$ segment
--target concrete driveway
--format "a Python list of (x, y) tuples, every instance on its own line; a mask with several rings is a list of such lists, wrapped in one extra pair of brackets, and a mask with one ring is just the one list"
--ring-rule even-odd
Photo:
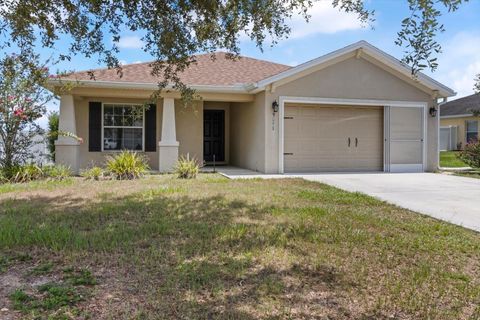
[(298, 175), (307, 180), (323, 182), (348, 191), (358, 191), (399, 206), (405, 208), (478, 231), (480, 231), (480, 179), (469, 178), (449, 175), (429, 173), (399, 173), (395, 174), (383, 173), (357, 173), (353, 174), (332, 174)]
[(426, 173), (340, 173), (306, 174), (264, 175), (247, 171), (245, 172), (229, 172), (231, 178), (280, 178), (297, 177), (312, 181), (322, 182), (348, 191), (361, 192), (399, 206), (471, 229), (480, 231), (480, 179), (462, 177), (442, 174)]

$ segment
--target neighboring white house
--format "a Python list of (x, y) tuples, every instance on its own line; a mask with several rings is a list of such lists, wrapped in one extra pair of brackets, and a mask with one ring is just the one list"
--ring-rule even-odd
[[(31, 156), (32, 157), (28, 160), (31, 162), (41, 165), (51, 164), (52, 162), (50, 159), (49, 155), (49, 151), (47, 146), (47, 142), (44, 136), (45, 135), (37, 134), (32, 139), (34, 143), (28, 151), (28, 152)], [(2, 149), (1, 143), (0, 145), (0, 152), (2, 152), (1, 147)]]

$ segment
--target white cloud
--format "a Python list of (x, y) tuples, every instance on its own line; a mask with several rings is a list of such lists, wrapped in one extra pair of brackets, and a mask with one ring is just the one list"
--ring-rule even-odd
[(308, 14), (311, 16), (308, 23), (300, 14), (293, 17), (289, 23), (288, 23), (291, 28), (291, 33), (289, 37), (291, 39), (301, 38), (316, 34), (331, 34), (343, 31), (361, 29), (362, 25), (356, 14), (342, 12), (332, 6), (331, 1), (320, 1), (318, 2), (314, 2), (313, 6), (309, 9)]
[[(332, 34), (343, 31), (362, 29), (362, 24), (359, 20), (357, 15), (353, 13), (346, 13), (338, 9), (333, 7), (331, 1), (321, 0), (313, 3), (308, 12), (310, 17), (308, 23), (301, 13), (293, 14), (292, 18), (286, 20), (286, 24), (292, 29), (287, 39), (297, 39), (317, 34)], [(239, 36), (239, 41), (250, 41), (250, 39), (245, 32), (241, 32)], [(250, 24), (247, 29), (251, 30), (253, 24)], [(267, 36), (267, 42), (272, 40)]]
[(457, 98), (473, 94), (473, 89), (475, 76), (480, 73), (480, 37), (479, 32), (475, 33), (462, 32), (457, 34), (442, 43), (443, 52), (439, 57), (439, 66), (438, 71), (433, 74), (436, 79), (449, 86), (457, 92)]
[(121, 37), (118, 43), (118, 47), (120, 48), (127, 49), (139, 49), (143, 47), (143, 43), (140, 37), (136, 36), (124, 36), (126, 37)]

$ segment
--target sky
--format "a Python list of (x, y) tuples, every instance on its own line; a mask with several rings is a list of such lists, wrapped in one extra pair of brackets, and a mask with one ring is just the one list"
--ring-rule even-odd
[[(307, 24), (301, 16), (295, 16), (288, 22), (292, 31), (288, 39), (282, 40), (273, 47), (267, 45), (262, 52), (246, 37), (241, 37), (241, 55), (277, 62), (294, 66), (361, 40), (366, 40), (377, 47), (398, 58), (402, 59), (403, 49), (395, 45), (396, 34), (400, 29), (402, 20), (409, 15), (407, 0), (366, 0), (367, 8), (375, 10), (375, 21), (372, 28), (362, 26), (355, 15), (343, 13), (332, 7), (332, 0), (322, 0), (315, 3), (309, 12), (311, 19)], [(444, 51), (438, 55), (439, 68), (434, 72), (425, 71), (426, 74), (455, 90), (458, 95), (453, 99), (473, 94), (474, 76), (480, 72), (480, 0), (470, 0), (470, 2), (462, 5), (458, 11), (444, 14), (441, 20), (447, 30), (437, 38)], [(143, 44), (139, 34), (126, 32), (119, 42), (120, 52), (118, 56), (122, 64), (149, 61), (153, 59), (141, 49)], [(95, 58), (86, 58), (82, 56), (75, 56), (71, 61), (58, 64), (55, 69), (76, 71), (101, 67)], [(49, 110), (58, 110), (58, 102), (54, 101), (49, 106)], [(59, 42), (57, 50), (66, 49), (66, 43)], [(44, 57), (49, 55), (48, 51), (38, 48)], [(47, 120), (41, 119), (42, 124)]]

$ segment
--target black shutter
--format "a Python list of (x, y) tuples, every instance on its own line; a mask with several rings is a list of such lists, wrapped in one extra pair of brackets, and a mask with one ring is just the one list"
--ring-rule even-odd
[(88, 139), (89, 145), (89, 152), (101, 152), (101, 136), (102, 136), (101, 132), (102, 102), (89, 102), (89, 135)]
[(156, 105), (154, 104), (150, 104), (150, 105), (145, 111), (145, 151), (148, 152), (156, 152), (156, 144), (157, 146), (156, 137)]

